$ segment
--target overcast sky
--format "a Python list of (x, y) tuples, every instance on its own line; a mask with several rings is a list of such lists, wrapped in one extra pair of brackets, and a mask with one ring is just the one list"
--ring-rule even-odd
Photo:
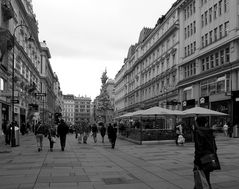
[(50, 60), (53, 70), (58, 76), (63, 94), (71, 94), (91, 97), (93, 99), (100, 93), (101, 83), (100, 78), (106, 67), (108, 77), (113, 79), (122, 66), (130, 45), (138, 42), (139, 34), (143, 27), (148, 27), (153, 28), (161, 15), (165, 14), (176, 0), (66, 0), (33, 0), (33, 9), (39, 24), (39, 37), (40, 41), (46, 41), (52, 56)]

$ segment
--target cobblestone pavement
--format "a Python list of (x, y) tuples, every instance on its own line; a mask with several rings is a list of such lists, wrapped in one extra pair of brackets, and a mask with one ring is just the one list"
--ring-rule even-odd
[[(57, 189), (61, 188), (72, 189), (80, 188), (85, 189), (147, 189), (193, 189), (193, 171), (192, 173), (194, 148), (193, 143), (188, 143), (183, 146), (177, 146), (173, 143), (138, 145), (119, 139), (117, 140), (115, 149), (111, 149), (108, 139), (103, 145), (100, 140), (100, 136), (98, 136), (98, 142), (95, 144), (90, 136), (88, 144), (78, 144), (74, 136), (69, 134), (67, 137), (67, 146), (64, 152), (60, 151), (59, 140), (57, 142), (53, 152), (49, 152), (49, 141), (44, 137), (44, 148), (42, 152), (37, 152), (35, 137), (31, 134), (26, 136), (21, 136), (20, 146), (14, 148), (0, 146), (0, 188), (7, 189), (27, 189), (31, 188), (38, 189), (54, 188)], [(214, 189), (238, 189), (239, 183), (239, 150), (238, 146), (239, 142), (239, 138), (226, 138), (222, 136), (217, 136), (218, 154), (221, 164), (222, 170), (211, 173), (211, 179)]]

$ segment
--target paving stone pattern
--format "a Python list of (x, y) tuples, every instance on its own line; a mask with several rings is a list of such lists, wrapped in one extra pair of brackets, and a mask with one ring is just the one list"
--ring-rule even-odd
[[(103, 145), (98, 135), (99, 143), (94, 143), (92, 138), (90, 137), (87, 144), (78, 144), (73, 135), (68, 134), (66, 148), (64, 152), (60, 151), (59, 139), (56, 144), (53, 152), (49, 152), (49, 142), (47, 138), (44, 138), (44, 148), (42, 152), (37, 152), (36, 144), (34, 135), (30, 134), (25, 136), (21, 136), (20, 142), (20, 146), (12, 148), (1, 144), (0, 149), (0, 180), (0, 188), (3, 189), (68, 189), (131, 189), (192, 189), (194, 185), (192, 168), (193, 168), (194, 143), (187, 143), (183, 146), (177, 146), (172, 142), (160, 144), (148, 144), (138, 145), (119, 139), (117, 140), (115, 149), (111, 149), (108, 140)], [(217, 137), (218, 153), (221, 164), (222, 170), (211, 173), (211, 179), (214, 189), (239, 189), (239, 138), (226, 138), (220, 135)]]

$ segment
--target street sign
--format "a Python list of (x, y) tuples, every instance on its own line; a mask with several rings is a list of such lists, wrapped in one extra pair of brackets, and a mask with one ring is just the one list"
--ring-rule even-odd
[(35, 96), (46, 96), (46, 93), (35, 93)]
[(14, 99), (13, 101), (12, 99), (12, 103), (17, 104), (19, 103), (19, 100), (18, 99)]

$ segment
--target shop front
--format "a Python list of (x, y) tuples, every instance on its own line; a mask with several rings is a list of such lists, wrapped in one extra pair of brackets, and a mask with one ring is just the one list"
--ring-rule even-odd
[(216, 116), (212, 116), (211, 119), (211, 125), (216, 124), (220, 128), (222, 128), (224, 123), (226, 122), (230, 122), (228, 123), (232, 124), (232, 105), (231, 100), (222, 100), (224, 101), (219, 101), (211, 102), (211, 109), (216, 111), (224, 113), (230, 115), (226, 117)]

